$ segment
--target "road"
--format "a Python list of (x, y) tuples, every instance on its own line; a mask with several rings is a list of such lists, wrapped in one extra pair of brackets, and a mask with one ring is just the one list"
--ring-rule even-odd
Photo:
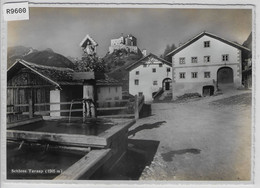
[(158, 141), (159, 144), (155, 153), (152, 159), (151, 163), (146, 166), (139, 179), (142, 180), (250, 180), (251, 176), (251, 140), (252, 136), (251, 117), (251, 92), (243, 90), (236, 90), (225, 94), (203, 98), (189, 100), (180, 102), (158, 103), (152, 104), (152, 115), (138, 120), (136, 124), (132, 126), (129, 132), (129, 139)]

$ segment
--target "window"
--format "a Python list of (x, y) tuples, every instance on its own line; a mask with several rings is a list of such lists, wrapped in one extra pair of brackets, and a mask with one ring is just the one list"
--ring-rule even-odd
[(141, 97), (143, 94), (143, 92), (138, 92), (138, 95)]
[(191, 57), (191, 63), (197, 63), (198, 62), (197, 59), (198, 61), (197, 57)]
[(153, 81), (153, 85), (158, 85), (158, 82), (157, 81)]
[(162, 67), (164, 65), (161, 63), (160, 62), (159, 67)]
[(170, 72), (171, 70), (171, 68), (167, 68), (167, 72)]
[(118, 87), (116, 87), (116, 92), (118, 92)]
[(139, 80), (137, 79), (134, 80), (135, 85), (139, 85)]
[(100, 88), (97, 88), (97, 92), (100, 93), (101, 92)]
[(109, 88), (109, 92), (110, 94), (110, 89), (111, 89), (109, 86), (108, 90)]
[(180, 79), (184, 79), (185, 78), (185, 74), (186, 73), (183, 72), (179, 73), (179, 75)]
[(180, 59), (179, 57), (179, 64), (185, 64), (185, 57), (181, 57)]
[(210, 62), (210, 56), (204, 56), (204, 63), (206, 63)]
[(192, 72), (191, 75), (192, 78), (197, 78), (198, 74), (197, 72)]
[(205, 49), (206, 47), (210, 47), (210, 41), (204, 41), (204, 45)]
[(228, 54), (224, 54), (223, 56), (222, 54), (222, 61), (229, 61), (229, 55)]
[(156, 68), (153, 68), (152, 71), (154, 74), (156, 72)]
[(210, 72), (204, 72), (204, 78), (210, 78)]
[(139, 71), (136, 71), (136, 75), (139, 75)]
[(143, 64), (143, 67), (147, 67), (147, 65), (145, 64)]

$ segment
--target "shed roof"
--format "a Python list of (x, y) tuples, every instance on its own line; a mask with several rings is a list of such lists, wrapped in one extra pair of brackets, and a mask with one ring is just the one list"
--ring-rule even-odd
[(111, 77), (110, 77), (106, 74), (104, 74), (104, 77), (96, 80), (96, 85), (101, 86), (121, 86), (122, 84), (122, 83), (115, 79)]
[(152, 57), (162, 62), (163, 63), (168, 64), (166, 65), (172, 66), (172, 63), (165, 60), (151, 53), (146, 56), (140, 59), (134, 63), (130, 65), (125, 68), (127, 70), (131, 70), (137, 67), (142, 64), (143, 64), (143, 62), (151, 57)]
[(229, 45), (239, 49), (242, 50), (250, 51), (251, 50), (241, 45), (231, 41), (225, 39), (213, 34), (204, 31), (188, 41), (182, 45), (166, 55), (167, 56), (173, 55), (177, 53), (191, 44), (198, 40), (202, 37), (205, 36), (205, 35), (220, 41), (225, 43)]
[(12, 77), (18, 71), (23, 67), (25, 67), (29, 69), (33, 72), (37, 74), (41, 77), (49, 82), (54, 85), (58, 87), (59, 87), (65, 83), (74, 83), (79, 82), (74, 80), (73, 81), (72, 77), (74, 70), (69, 68), (58, 67), (50, 66), (40, 65), (25, 61), (26, 60), (17, 60), (7, 71), (7, 73), (8, 79)]
[[(21, 68), (25, 67), (29, 69), (33, 72), (49, 82), (53, 85), (61, 89), (61, 85), (83, 85), (84, 80), (80, 79), (75, 79), (75, 75), (74, 77), (75, 72), (73, 69), (50, 66), (40, 65), (25, 61), (26, 60), (17, 60), (7, 71), (8, 80), (9, 79), (15, 75)], [(113, 85), (122, 85), (120, 82), (112, 78), (105, 74), (103, 77), (97, 77), (96, 80), (96, 84), (101, 86), (102, 85), (108, 85), (106, 86)]]

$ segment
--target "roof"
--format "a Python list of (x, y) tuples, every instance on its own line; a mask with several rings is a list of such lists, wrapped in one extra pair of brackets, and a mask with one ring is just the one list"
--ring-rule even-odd
[(122, 84), (122, 83), (115, 79), (111, 77), (110, 77), (106, 74), (104, 74), (104, 77), (99, 79), (96, 79), (96, 85), (101, 86), (121, 86)]
[(53, 85), (60, 87), (60, 85), (65, 85), (76, 84), (78, 81), (73, 80), (72, 76), (74, 72), (74, 70), (69, 68), (56, 67), (50, 66), (40, 65), (25, 61), (26, 60), (17, 60), (7, 71), (8, 79), (11, 77), (18, 71), (23, 67), (25, 67), (29, 69), (33, 72), (37, 74), (41, 77), (49, 82)]
[[(25, 61), (26, 60), (17, 60), (7, 71), (8, 80), (10, 78), (18, 72), (21, 68), (25, 67), (29, 69), (33, 72), (41, 77), (53, 85), (61, 89), (61, 85), (83, 85), (84, 79), (75, 79), (75, 74), (77, 74), (78, 73), (73, 70), (74, 69), (49, 66), (40, 65)], [(99, 85), (105, 85), (109, 86), (114, 85), (122, 85), (119, 81), (112, 78), (105, 74), (104, 76), (97, 78), (96, 79), (96, 84)], [(90, 79), (93, 77), (89, 78)]]
[(86, 47), (86, 44), (88, 40), (91, 41), (92, 45), (97, 46), (98, 46), (98, 43), (92, 38), (87, 34), (84, 39), (80, 42), (80, 46), (82, 47)]
[(145, 61), (147, 59), (149, 59), (149, 57), (153, 57), (153, 58), (157, 59), (163, 63), (168, 65), (171, 66), (172, 66), (172, 63), (165, 60), (161, 58), (160, 58), (157, 56), (151, 53), (146, 56), (140, 59), (134, 63), (130, 65), (125, 68), (127, 70), (131, 70), (144, 63), (142, 62)]
[(195, 42), (205, 35), (220, 41), (225, 43), (236, 48), (243, 50), (249, 51), (251, 50), (241, 45), (231, 41), (225, 39), (210, 33), (206, 32), (203, 32), (199, 34), (198, 35), (191, 39), (187, 42), (182, 45), (166, 55), (167, 56), (173, 55), (177, 53), (191, 44)]

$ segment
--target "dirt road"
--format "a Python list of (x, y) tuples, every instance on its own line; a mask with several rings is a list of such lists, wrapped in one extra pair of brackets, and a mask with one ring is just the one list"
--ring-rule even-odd
[(140, 180), (250, 180), (251, 176), (251, 102), (251, 91), (236, 91), (230, 93), (206, 98), (195, 99), (178, 103), (156, 103), (152, 104), (152, 116), (140, 119), (137, 122), (130, 130), (129, 135), (129, 139), (147, 140), (158, 141), (159, 143), (157, 150), (153, 158), (151, 163), (143, 171)]

